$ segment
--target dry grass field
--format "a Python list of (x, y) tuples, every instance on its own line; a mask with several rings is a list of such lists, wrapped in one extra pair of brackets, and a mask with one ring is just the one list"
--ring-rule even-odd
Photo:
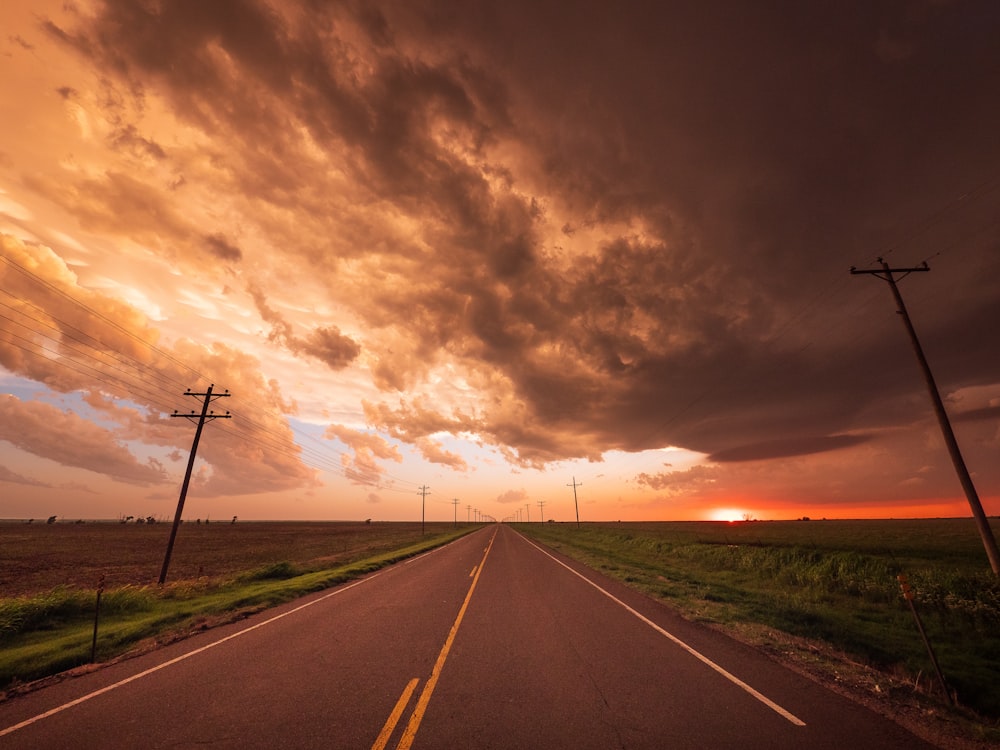
[[(42, 593), (60, 585), (95, 590), (102, 574), (107, 588), (157, 583), (170, 532), (170, 523), (143, 524), (110, 522), (31, 522), (0, 522), (0, 597), (14, 597)], [(415, 543), (421, 539), (421, 523), (271, 522), (204, 523), (184, 522), (179, 528), (169, 567), (168, 581), (227, 578), (258, 568), (288, 563), (303, 571), (329, 568)], [(427, 534), (453, 529), (453, 524), (427, 524)]]

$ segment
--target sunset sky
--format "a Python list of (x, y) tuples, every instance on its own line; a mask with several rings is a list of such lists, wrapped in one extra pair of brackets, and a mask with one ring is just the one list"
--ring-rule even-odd
[(0, 14), (0, 518), (173, 516), (195, 425), (168, 415), (202, 406), (184, 391), (229, 390), (211, 408), (233, 415), (205, 425), (184, 518), (419, 520), (424, 486), (427, 520), (467, 519), (474, 510), (499, 518), (574, 520), (573, 481), (581, 520), (970, 516), (887, 283), (848, 269), (930, 264), (900, 283), (987, 513), (1000, 514), (1000, 8), (993, 0), (787, 2), (521, 2), (254, 0), (6, 0)]

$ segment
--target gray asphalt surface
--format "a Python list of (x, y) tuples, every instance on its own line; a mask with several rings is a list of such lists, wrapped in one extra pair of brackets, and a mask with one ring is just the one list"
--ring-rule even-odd
[(905, 748), (909, 750), (931, 747), (895, 724), (778, 665), (756, 651), (676, 616), (671, 610), (527, 540), (506, 526), (485, 528), (439, 550), (365, 578), (80, 677), (70, 679), (0, 704), (0, 748), (439, 748)]

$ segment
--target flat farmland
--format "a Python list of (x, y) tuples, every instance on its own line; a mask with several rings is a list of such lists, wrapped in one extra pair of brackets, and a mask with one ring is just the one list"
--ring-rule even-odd
[[(716, 627), (885, 712), (944, 717), (970, 723), (972, 734), (996, 743), (1000, 724), (1000, 581), (992, 574), (972, 519), (763, 522), (553, 523), (514, 524), (515, 529), (675, 608), (689, 618)], [(149, 639), (162, 639), (337, 584), (451, 540), (477, 526), (449, 523), (408, 523), (262, 522), (184, 523), (179, 530), (165, 587), (155, 586), (171, 529), (168, 524), (0, 522), (0, 671), (0, 689), (87, 663), (90, 657), (94, 591), (101, 576), (105, 576), (106, 604), (97, 661), (119, 655)], [(957, 708), (949, 708), (896, 576), (907, 575), (920, 614)]]
[[(422, 539), (421, 523), (249, 522), (183, 523), (179, 528), (171, 558), (167, 582), (206, 579), (217, 580), (284, 563), (301, 572), (332, 568), (417, 543)], [(170, 523), (122, 524), (114, 521), (77, 523), (63, 522), (51, 523), (0, 522), (0, 597), (15, 597), (42, 593), (60, 585), (94, 591), (102, 574), (107, 588), (155, 584), (158, 580), (170, 532)], [(454, 529), (451, 523), (427, 523), (427, 536)]]

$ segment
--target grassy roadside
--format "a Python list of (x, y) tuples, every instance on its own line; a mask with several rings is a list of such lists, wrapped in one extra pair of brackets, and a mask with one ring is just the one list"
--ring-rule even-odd
[[(126, 584), (108, 589), (102, 594), (96, 656), (98, 663), (120, 655), (151, 639), (170, 639), (222, 620), (231, 620), (356, 578), (450, 542), (473, 529), (447, 529), (414, 538), (412, 534), (391, 536), (372, 554), (370, 542), (348, 554), (350, 562), (333, 562), (314, 559), (307, 562), (273, 561), (250, 570), (225, 577), (180, 580), (163, 586)], [(96, 592), (73, 586), (57, 586), (43, 592), (0, 598), (0, 691), (16, 692), (23, 684), (91, 662)]]
[[(526, 524), (516, 525), (519, 531), (676, 608), (690, 618), (722, 628), (777, 655), (812, 660), (805, 671), (834, 670), (829, 679), (844, 679), (837, 671), (846, 663), (872, 676), (863, 687), (884, 699), (919, 699), (923, 710), (951, 715), (974, 726), (971, 733), (983, 740), (1000, 741), (1000, 686), (996, 683), (1000, 659), (1000, 583), (991, 573), (974, 531), (960, 519), (919, 521), (692, 523)], [(905, 573), (916, 595), (915, 602), (958, 709), (948, 709), (908, 604), (902, 599), (896, 575)], [(842, 655), (840, 664), (820, 663), (820, 648)]]

